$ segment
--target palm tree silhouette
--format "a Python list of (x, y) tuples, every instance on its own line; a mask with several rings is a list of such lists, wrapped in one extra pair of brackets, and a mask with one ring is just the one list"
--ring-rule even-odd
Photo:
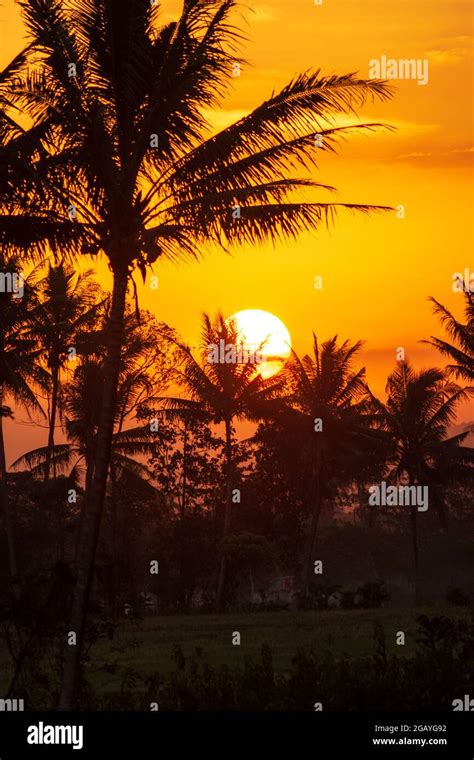
[(456, 343), (450, 343), (442, 339), (432, 336), (430, 340), (422, 341), (435, 347), (445, 356), (451, 359), (453, 363), (448, 364), (447, 368), (457, 378), (470, 382), (474, 381), (474, 297), (466, 285), (464, 289), (465, 307), (465, 323), (459, 322), (448, 309), (432, 297), (430, 299), (434, 305), (434, 313), (440, 317), (441, 324), (445, 327), (449, 336)]
[[(4, 255), (21, 255), (21, 263), (41, 260), (50, 254), (59, 255), (62, 246), (70, 248), (78, 243), (79, 231), (68, 218), (62, 220), (55, 212), (53, 200), (59, 197), (54, 188), (49, 172), (54, 171), (43, 143), (47, 139), (50, 123), (47, 118), (29, 128), (25, 127), (25, 121), (20, 104), (14, 96), (13, 91), (19, 84), (20, 76), (26, 71), (32, 51), (30, 46), (13, 59), (0, 73), (0, 244)], [(54, 194), (49, 199), (48, 193)]]
[(354, 458), (363, 459), (365, 448), (371, 436), (365, 380), (365, 368), (353, 371), (353, 362), (362, 345), (361, 341), (351, 344), (347, 340), (338, 345), (337, 335), (321, 344), (313, 333), (313, 355), (305, 355), (301, 360), (294, 351), (283, 372), (286, 383), (284, 398), (286, 410), (277, 416), (277, 421), (288, 434), (296, 437), (301, 448), (303, 476), (307, 478), (311, 517), (301, 569), (302, 591), (307, 589), (315, 555), (318, 527), (325, 500), (334, 494), (332, 480), (336, 472), (339, 482), (344, 479), (344, 470), (352, 472)]
[[(294, 169), (313, 161), (318, 149), (333, 150), (337, 139), (357, 128), (376, 129), (377, 124), (336, 129), (331, 120), (335, 115), (351, 113), (369, 97), (387, 98), (391, 93), (384, 82), (359, 79), (354, 75), (322, 77), (319, 72), (301, 74), (280, 91), (234, 124), (210, 137), (205, 112), (219, 103), (232, 79), (233, 70), (244, 62), (235, 53), (241, 36), (231, 19), (236, 1), (209, 2), (186, 0), (179, 20), (159, 26), (161, 6), (142, 0), (126, 3), (80, 0), (65, 6), (53, 0), (31, 0), (23, 9), (35, 61), (12, 96), (33, 121), (33, 129), (45, 129), (44, 149), (50, 152), (40, 165), (49, 191), (45, 214), (55, 205), (57, 226), (51, 225), (51, 237), (55, 243), (69, 224), (70, 240), (60, 248), (67, 255), (106, 253), (113, 276), (113, 293), (109, 324), (102, 413), (97, 442), (95, 468), (77, 567), (77, 581), (70, 626), (77, 633), (77, 647), (67, 647), (60, 705), (70, 709), (75, 691), (96, 546), (104, 500), (113, 431), (127, 286), (135, 268), (144, 275), (158, 258), (200, 257), (205, 244), (255, 243), (293, 237), (332, 218), (340, 204), (294, 201), (293, 192), (299, 189), (330, 189), (308, 179), (289, 179)], [(345, 207), (367, 212), (375, 207), (347, 203)]]
[[(160, 399), (162, 409), (168, 414), (181, 416), (192, 414), (198, 418), (206, 415), (211, 423), (223, 423), (225, 428), (224, 450), (226, 494), (224, 507), (222, 535), (224, 539), (229, 535), (231, 525), (232, 495), (235, 477), (233, 460), (234, 436), (234, 422), (246, 418), (256, 419), (264, 413), (265, 405), (278, 394), (282, 382), (273, 377), (263, 381), (256, 363), (251, 361), (231, 362), (211, 360), (209, 349), (221, 346), (238, 348), (240, 341), (237, 327), (232, 320), (227, 320), (219, 313), (213, 322), (207, 314), (203, 314), (201, 338), (201, 362), (197, 361), (189, 347), (177, 343), (181, 360), (175, 378), (187, 394), (187, 398), (169, 397)], [(220, 610), (223, 599), (225, 579), (226, 561), (223, 555), (220, 562), (216, 599), (216, 609)]]
[[(27, 469), (35, 477), (47, 478), (51, 465), (55, 475), (67, 474), (68, 487), (84, 478), (85, 494), (82, 502), (76, 552), (87, 506), (87, 489), (93, 477), (97, 440), (97, 434), (101, 408), (100, 390), (103, 383), (104, 368), (102, 359), (92, 356), (84, 356), (77, 367), (70, 382), (64, 387), (63, 422), (67, 442), (39, 447), (23, 454), (12, 465), (13, 470)], [(140, 459), (152, 455), (156, 448), (155, 435), (148, 424), (124, 428), (124, 424), (132, 413), (134, 406), (133, 400), (140, 396), (143, 385), (143, 378), (135, 374), (134, 370), (122, 368), (118, 394), (118, 402), (115, 420), (109, 474), (112, 532), (112, 543), (110, 549), (114, 565), (117, 561), (115, 542), (118, 494), (117, 482), (123, 473), (130, 473), (135, 477), (148, 482), (152, 480), (153, 474)], [(64, 552), (64, 524), (66, 516), (62, 511), (58, 517), (60, 543), (59, 555), (62, 560)]]
[[(44, 150), (41, 143), (48, 131), (47, 120), (28, 129), (24, 125), (19, 106), (13, 102), (12, 91), (21, 73), (27, 68), (28, 53), (25, 49), (0, 72), (0, 275), (22, 276), (22, 265), (32, 259), (41, 260), (48, 250), (57, 254), (59, 244), (78, 238), (69, 221), (65, 224), (53, 214), (44, 194), (48, 183), (47, 173), (38, 171), (44, 160)], [(42, 415), (42, 410), (31, 384), (32, 380), (43, 389), (47, 389), (47, 377), (41, 370), (38, 351), (26, 334), (26, 315), (32, 300), (31, 290), (25, 285), (28, 298), (22, 297), (20, 305), (1, 292), (2, 310), (0, 317), (1, 346), (0, 355), (0, 510), (3, 511), (7, 536), (10, 571), (14, 582), (14, 591), (17, 592), (17, 561), (6, 487), (6, 466), (2, 419), (11, 415), (11, 410), (2, 402), (6, 394), (11, 393), (16, 402)], [(33, 278), (30, 274), (29, 281), (33, 285)]]
[[(408, 362), (401, 362), (388, 377), (386, 389), (387, 399), (386, 404), (372, 396), (375, 413), (376, 424), (388, 433), (394, 447), (388, 458), (387, 480), (397, 483), (406, 479), (409, 485), (426, 485), (429, 489), (429, 498), (439, 513), (442, 524), (446, 526), (446, 517), (441, 495), (443, 487), (448, 481), (472, 474), (473, 450), (461, 445), (469, 431), (448, 438), (448, 426), (454, 421), (458, 404), (467, 397), (469, 391), (447, 381), (444, 372), (435, 368), (415, 371)], [(419, 585), (418, 581), (419, 561), (417, 510), (415, 505), (410, 508), (416, 602), (419, 598)]]
[[(10, 573), (15, 587), (18, 581), (18, 567), (14, 540), (12, 519), (9, 506), (7, 487), (7, 474), (3, 425), (4, 416), (12, 416), (11, 409), (4, 403), (10, 395), (17, 405), (44, 416), (35, 391), (35, 387), (47, 388), (48, 377), (46, 372), (40, 365), (41, 350), (27, 332), (30, 316), (34, 307), (35, 297), (28, 283), (33, 283), (33, 278), (22, 280), (23, 295), (1, 288), (0, 293), (0, 510), (4, 516), (5, 528), (7, 536)], [(0, 270), (5, 277), (18, 277), (20, 270), (18, 260), (13, 257), (2, 256), (0, 252)], [(4, 279), (7, 283), (12, 280)]]
[[(65, 418), (64, 427), (69, 442), (54, 444), (51, 451), (50, 445), (39, 447), (20, 456), (12, 465), (13, 470), (27, 466), (34, 477), (46, 477), (51, 462), (58, 473), (66, 473), (76, 479), (82, 474), (85, 464), (86, 481), (91, 479), (93, 472), (97, 434), (101, 402), (98, 392), (103, 382), (103, 366), (98, 358), (86, 357), (76, 369), (72, 381), (65, 386), (64, 414)], [(122, 413), (117, 411), (115, 431), (113, 437), (111, 465), (117, 468), (127, 468), (135, 474), (150, 478), (152, 473), (140, 462), (133, 458), (138, 454), (152, 454), (154, 450), (153, 435), (149, 425), (138, 426), (119, 430)], [(123, 397), (130, 392), (130, 380), (127, 376), (119, 389), (119, 399), (123, 404)]]
[(105, 299), (98, 300), (100, 292), (98, 285), (92, 280), (93, 270), (89, 269), (78, 276), (70, 265), (60, 263), (56, 265), (49, 264), (47, 274), (37, 285), (38, 302), (30, 317), (27, 335), (32, 339), (38, 341), (44, 351), (47, 367), (50, 373), (51, 383), (49, 413), (48, 452), (44, 477), (50, 478), (50, 462), (54, 446), (54, 439), (59, 399), (61, 394), (61, 376), (70, 358), (69, 350), (74, 346), (76, 353), (81, 351), (81, 337), (95, 325), (100, 316), (100, 312), (105, 303)]

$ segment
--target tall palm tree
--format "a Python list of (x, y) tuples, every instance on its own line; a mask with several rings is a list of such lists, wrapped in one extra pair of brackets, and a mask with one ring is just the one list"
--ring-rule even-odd
[[(45, 191), (49, 189), (47, 173), (38, 170), (44, 159), (42, 140), (46, 137), (48, 127), (46, 121), (27, 129), (12, 95), (14, 84), (27, 66), (28, 49), (19, 54), (0, 73), (0, 272), (3, 284), (6, 275), (23, 277), (22, 268), (26, 261), (43, 257), (47, 251), (57, 254), (58, 246), (78, 239), (69, 221), (65, 223), (54, 214), (45, 198)], [(18, 569), (13, 533), (13, 529), (6, 488), (6, 465), (3, 432), (3, 419), (12, 412), (3, 402), (7, 394), (11, 394), (16, 402), (22, 404), (29, 410), (43, 414), (30, 382), (45, 383), (45, 376), (41, 371), (37, 349), (27, 336), (25, 316), (31, 293), (25, 286), (28, 297), (12, 301), (5, 292), (0, 292), (2, 303), (1, 324), (0, 377), (0, 509), (3, 513), (8, 542), (10, 572), (16, 583)]]
[(61, 388), (61, 376), (70, 358), (69, 351), (73, 345), (78, 353), (81, 349), (81, 337), (96, 324), (105, 302), (104, 298), (99, 301), (100, 288), (93, 280), (93, 270), (89, 269), (78, 276), (70, 265), (61, 262), (56, 265), (49, 263), (47, 274), (37, 285), (38, 304), (30, 316), (30, 323), (27, 335), (37, 341), (44, 352), (46, 365), (50, 373), (51, 381), (49, 412), (48, 451), (46, 462), (45, 477), (49, 478), (51, 458), (54, 447), (56, 422)]
[(347, 340), (339, 344), (336, 336), (320, 344), (313, 333), (313, 353), (300, 359), (294, 351), (284, 370), (286, 385), (284, 394), (285, 410), (276, 416), (277, 424), (293, 438), (299, 441), (302, 473), (307, 480), (311, 515), (301, 571), (302, 591), (306, 591), (313, 565), (319, 524), (325, 501), (332, 495), (340, 482), (352, 478), (356, 459), (359, 468), (366, 465), (368, 447), (374, 443), (367, 406), (367, 392), (365, 382), (365, 368), (353, 370), (353, 362), (362, 345), (360, 341), (351, 345)]
[[(358, 79), (354, 74), (324, 77), (318, 72), (302, 74), (233, 125), (210, 137), (205, 113), (220, 101), (232, 79), (233, 68), (243, 63), (235, 51), (241, 35), (230, 19), (236, 0), (185, 0), (179, 20), (159, 25), (162, 5), (143, 0), (120, 4), (109, 0), (79, 0), (66, 4), (56, 0), (33, 0), (22, 7), (36, 63), (16, 89), (16, 101), (32, 119), (35, 128), (46, 124), (48, 156), (41, 164), (46, 178), (55, 188), (48, 198), (45, 215), (56, 202), (60, 226), (50, 231), (56, 242), (68, 221), (72, 235), (64, 253), (106, 253), (113, 275), (112, 305), (110, 314), (102, 415), (98, 433), (96, 464), (78, 564), (71, 623), (79, 645), (67, 648), (60, 707), (71, 707), (76, 684), (95, 550), (102, 512), (112, 440), (127, 285), (135, 268), (144, 275), (158, 258), (200, 257), (204, 244), (254, 243), (296, 236), (301, 229), (313, 228), (332, 217), (339, 204), (294, 201), (294, 190), (312, 191), (329, 189), (308, 179), (291, 179), (294, 169), (314, 160), (319, 144), (327, 151), (352, 128), (335, 128), (331, 118), (351, 113), (369, 97), (387, 98), (390, 92), (384, 82)], [(365, 213), (372, 208), (366, 205), (348, 205)]]
[[(235, 476), (233, 459), (234, 437), (234, 422), (247, 417), (257, 418), (263, 412), (264, 404), (276, 396), (279, 386), (278, 378), (263, 381), (256, 363), (231, 361), (214, 360), (212, 349), (222, 346), (238, 348), (240, 341), (237, 326), (232, 320), (227, 320), (219, 313), (213, 322), (208, 315), (204, 313), (202, 322), (200, 362), (195, 358), (190, 348), (182, 344), (178, 344), (181, 361), (176, 373), (176, 380), (186, 393), (186, 398), (169, 397), (160, 399), (162, 408), (169, 414), (207, 416), (210, 422), (224, 425), (225, 496), (222, 535), (224, 540), (229, 533), (231, 525), (232, 494)], [(226, 562), (223, 555), (220, 562), (216, 599), (216, 610), (221, 608), (224, 590)]]
[[(95, 356), (84, 356), (77, 367), (71, 380), (64, 388), (63, 416), (67, 442), (39, 447), (20, 456), (12, 465), (12, 469), (28, 469), (34, 477), (46, 478), (51, 464), (56, 474), (67, 474), (69, 482), (73, 482), (84, 476), (86, 491), (82, 506), (77, 542), (83, 525), (88, 487), (93, 477), (97, 438), (101, 407), (100, 389), (103, 384), (103, 362)], [(133, 413), (134, 405), (133, 400), (140, 396), (145, 382), (143, 377), (134, 377), (132, 372), (122, 370), (119, 388), (109, 471), (109, 481), (113, 539), (116, 533), (117, 501), (119, 497), (116, 486), (118, 478), (125, 472), (146, 481), (152, 480), (153, 475), (139, 459), (155, 454), (156, 445), (155, 436), (149, 425), (124, 427)], [(58, 518), (60, 543), (59, 552), (62, 560), (64, 552), (64, 513), (59, 513)], [(113, 562), (118, 562), (114, 545), (112, 547)]]
[[(103, 367), (97, 359), (87, 356), (78, 367), (71, 382), (65, 387), (65, 430), (68, 442), (55, 444), (51, 453), (49, 445), (37, 448), (22, 455), (11, 465), (13, 469), (27, 467), (34, 477), (44, 477), (51, 460), (58, 473), (66, 472), (70, 475), (79, 475), (84, 466), (86, 472), (93, 471), (93, 467), (101, 402), (98, 390), (103, 382)], [(117, 410), (115, 430), (112, 441), (111, 467), (128, 469), (135, 474), (149, 478), (153, 475), (143, 464), (134, 459), (135, 455), (150, 455), (154, 452), (153, 433), (148, 424), (123, 430), (122, 410)], [(119, 390), (119, 397), (130, 393), (130, 384), (128, 378)], [(86, 474), (86, 480), (92, 476)], [(125, 412), (124, 419), (128, 416)]]
[[(77, 330), (85, 326), (92, 317), (100, 318), (96, 324), (97, 330), (78, 335), (80, 349), (75, 370), (70, 381), (65, 387), (63, 396), (64, 428), (70, 443), (54, 445), (50, 454), (50, 443), (25, 454), (14, 463), (15, 467), (27, 465), (35, 476), (47, 476), (50, 464), (59, 471), (85, 464), (86, 493), (94, 474), (96, 444), (100, 417), (105, 358), (104, 331), (101, 327), (102, 312), (93, 306), (84, 314), (85, 322), (77, 316)], [(175, 333), (165, 325), (159, 324), (153, 316), (147, 312), (136, 313), (128, 308), (124, 328), (125, 338), (121, 356), (118, 390), (114, 421), (114, 466), (118, 467), (120, 454), (125, 454), (128, 449), (133, 453), (151, 454), (151, 448), (143, 447), (140, 451), (140, 444), (153, 438), (152, 431), (139, 427), (125, 430), (124, 426), (133, 418), (141, 403), (166, 385), (168, 377), (171, 373), (173, 358), (169, 345)], [(28, 325), (34, 324), (33, 328), (29, 327), (27, 336), (37, 339), (41, 337), (37, 323), (42, 311), (37, 306), (33, 311), (33, 318), (29, 318)], [(96, 289), (92, 283), (90, 296), (94, 305)], [(143, 472), (137, 462), (136, 473)], [(45, 333), (49, 338), (49, 325), (45, 329)], [(87, 287), (88, 277), (81, 284)], [(136, 451), (132, 442), (136, 439)], [(95, 305), (102, 307), (102, 301)]]
[[(390, 435), (393, 448), (388, 457), (387, 481), (397, 482), (407, 480), (409, 485), (426, 485), (429, 489), (430, 501), (438, 511), (442, 524), (446, 526), (446, 517), (441, 495), (442, 489), (449, 481), (472, 475), (472, 465), (474, 461), (474, 449), (461, 446), (469, 431), (448, 438), (449, 425), (455, 420), (457, 405), (467, 397), (468, 391), (446, 380), (444, 372), (438, 369), (414, 370), (408, 362), (401, 362), (388, 377), (386, 389), (387, 399), (385, 404), (372, 396), (377, 425)], [(417, 508), (410, 507), (416, 600), (419, 594), (418, 583), (419, 560)]]
[(36, 395), (35, 386), (45, 388), (47, 383), (47, 374), (40, 366), (40, 350), (35, 341), (28, 336), (27, 329), (34, 301), (34, 296), (26, 278), (21, 280), (22, 296), (19, 287), (15, 291), (3, 287), (3, 283), (13, 283), (13, 277), (22, 277), (18, 260), (12, 257), (3, 256), (0, 251), (0, 272), (2, 276), (2, 288), (0, 288), (0, 511), (3, 515), (7, 538), (10, 572), (14, 585), (18, 582), (18, 566), (14, 540), (12, 518), (10, 510), (7, 489), (7, 474), (3, 422), (4, 418), (13, 414), (6, 404), (7, 397), (11, 397), (16, 404), (40, 415), (44, 414)]
[(467, 283), (463, 289), (465, 301), (465, 322), (459, 322), (448, 309), (432, 297), (430, 299), (434, 305), (433, 311), (440, 319), (453, 343), (432, 336), (431, 340), (423, 341), (437, 348), (443, 355), (448, 357), (453, 363), (448, 364), (447, 369), (457, 378), (472, 383), (474, 379), (474, 295), (468, 288)]

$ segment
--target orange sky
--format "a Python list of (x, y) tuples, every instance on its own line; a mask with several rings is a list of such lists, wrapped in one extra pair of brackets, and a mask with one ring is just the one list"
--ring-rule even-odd
[[(431, 294), (460, 316), (464, 299), (452, 291), (452, 273), (474, 268), (474, 244), (472, 172), (473, 144), (473, 23), (471, 0), (324, 0), (320, 7), (311, 0), (275, 0), (263, 3), (248, 3), (245, 28), (249, 39), (243, 51), (251, 63), (235, 81), (234, 90), (220, 111), (210, 114), (216, 129), (241, 116), (303, 69), (321, 68), (324, 74), (356, 72), (367, 78), (371, 58), (389, 57), (429, 60), (429, 82), (425, 87), (412, 80), (394, 82), (397, 90), (393, 101), (367, 106), (360, 115), (363, 120), (383, 121), (397, 127), (397, 132), (355, 137), (341, 147), (339, 156), (322, 154), (318, 180), (338, 187), (340, 201), (406, 206), (406, 217), (403, 221), (394, 214), (365, 218), (341, 212), (334, 228), (302, 235), (297, 243), (257, 249), (239, 248), (230, 257), (221, 252), (208, 251), (201, 262), (158, 265), (159, 290), (139, 286), (140, 304), (171, 325), (191, 344), (198, 342), (201, 312), (221, 310), (227, 315), (246, 308), (266, 309), (285, 321), (297, 352), (308, 350), (313, 329), (322, 339), (337, 333), (343, 338), (367, 340), (363, 358), (372, 387), (379, 394), (395, 360), (395, 349), (402, 345), (418, 367), (441, 363), (438, 355), (417, 343), (421, 338), (441, 332), (427, 299)], [(0, 66), (22, 47), (23, 33), (15, 0), (4, 0), (0, 13)], [(165, 21), (174, 16), (180, 2), (162, 2)], [(104, 264), (98, 269), (105, 286), (110, 281)], [(461, 419), (473, 419), (473, 407), (462, 409)], [(314, 290), (314, 278), (323, 276), (323, 290)]]

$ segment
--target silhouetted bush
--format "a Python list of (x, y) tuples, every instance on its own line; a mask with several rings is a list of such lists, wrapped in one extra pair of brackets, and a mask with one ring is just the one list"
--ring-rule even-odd
[(105, 696), (83, 691), (83, 709), (123, 709), (149, 710), (152, 703), (158, 703), (160, 710), (182, 711), (187, 710), (292, 710), (313, 711), (316, 702), (322, 703), (323, 710), (384, 710), (443, 711), (452, 709), (452, 701), (463, 694), (474, 690), (473, 668), (474, 660), (474, 622), (453, 620), (449, 618), (419, 616), (418, 649), (413, 657), (386, 656), (384, 627), (378, 622), (374, 627), (374, 656), (359, 658), (337, 657), (333, 654), (299, 650), (293, 658), (290, 671), (285, 675), (274, 672), (271, 648), (267, 645), (262, 646), (260, 658), (256, 661), (247, 661), (243, 667), (231, 669), (224, 665), (216, 669), (205, 662), (200, 649), (187, 659), (179, 647), (175, 647), (173, 655), (176, 667), (173, 672), (162, 676), (156, 673), (144, 679), (136, 672), (128, 669), (123, 673), (121, 691)]
[(451, 587), (447, 590), (446, 597), (447, 602), (456, 606), (469, 606), (470, 600), (469, 595), (460, 589)]
[(380, 581), (374, 581), (376, 582), (369, 581), (357, 589), (356, 595), (358, 595), (360, 600), (357, 605), (364, 608), (377, 608), (382, 606), (383, 602), (388, 600), (390, 597), (390, 593), (386, 590), (384, 582)]

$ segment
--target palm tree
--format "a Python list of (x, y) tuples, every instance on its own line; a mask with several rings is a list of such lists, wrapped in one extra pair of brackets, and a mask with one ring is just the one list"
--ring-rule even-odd
[(0, 288), (0, 512), (3, 513), (8, 545), (9, 566), (13, 584), (18, 582), (18, 567), (14, 540), (12, 519), (10, 511), (7, 490), (7, 474), (3, 425), (3, 418), (12, 415), (11, 409), (4, 403), (9, 395), (16, 404), (40, 415), (44, 414), (36, 397), (35, 386), (46, 387), (47, 375), (40, 365), (40, 350), (35, 342), (27, 335), (27, 328), (34, 298), (27, 279), (21, 279), (21, 287), (15, 291), (3, 287), (3, 283), (12, 283), (14, 277), (22, 277), (19, 267), (19, 262), (13, 257), (5, 257), (0, 254), (0, 271), (2, 275), (2, 288)]
[[(12, 416), (11, 410), (2, 401), (10, 393), (16, 402), (24, 405), (28, 410), (43, 414), (30, 383), (34, 381), (46, 388), (44, 375), (38, 363), (40, 354), (25, 333), (27, 298), (10, 299), (3, 286), (9, 276), (23, 278), (22, 267), (26, 261), (43, 257), (48, 250), (55, 255), (60, 245), (77, 241), (77, 235), (70, 222), (65, 223), (54, 215), (45, 199), (45, 191), (49, 189), (47, 173), (38, 171), (44, 160), (44, 152), (41, 141), (45, 138), (48, 128), (46, 121), (27, 129), (12, 96), (14, 84), (27, 65), (28, 50), (23, 50), (0, 74), (0, 264), (2, 312), (0, 316), (0, 486), (0, 509), (3, 513), (8, 543), (9, 563), (15, 591), (18, 571), (12, 524), (6, 489), (6, 464), (3, 433), (3, 417)], [(24, 284), (29, 300), (31, 294)], [(21, 261), (17, 256), (21, 253)]]
[(465, 284), (463, 289), (465, 301), (465, 323), (458, 321), (448, 309), (432, 297), (430, 299), (434, 305), (434, 313), (439, 317), (449, 336), (454, 342), (450, 343), (442, 339), (432, 336), (431, 340), (423, 341), (437, 348), (441, 354), (448, 357), (453, 363), (448, 364), (447, 369), (457, 378), (472, 383), (474, 379), (474, 295)]
[[(201, 363), (195, 358), (190, 348), (182, 344), (177, 344), (182, 359), (176, 374), (177, 381), (186, 393), (187, 398), (166, 397), (160, 399), (162, 408), (167, 414), (183, 416), (207, 417), (211, 423), (224, 424), (225, 497), (222, 534), (224, 539), (229, 535), (231, 523), (232, 494), (235, 476), (233, 459), (234, 437), (234, 422), (248, 417), (256, 418), (263, 413), (264, 404), (276, 396), (280, 384), (277, 378), (263, 381), (256, 364), (251, 361), (245, 362), (214, 360), (211, 349), (221, 346), (238, 348), (240, 342), (237, 327), (232, 320), (227, 320), (219, 313), (213, 323), (208, 314), (203, 314), (201, 339)], [(216, 610), (221, 608), (224, 590), (226, 561), (222, 554), (220, 562), (216, 599)]]
[[(389, 434), (392, 441), (392, 451), (388, 458), (387, 481), (398, 482), (408, 481), (408, 485), (425, 485), (429, 488), (430, 500), (438, 511), (442, 524), (446, 527), (446, 515), (440, 495), (442, 488), (451, 480), (472, 475), (472, 464), (474, 460), (474, 450), (461, 445), (469, 431), (448, 438), (449, 425), (455, 420), (457, 405), (467, 397), (468, 391), (448, 382), (443, 371), (436, 369), (414, 370), (408, 362), (401, 362), (388, 377), (386, 389), (387, 399), (385, 404), (372, 396), (377, 425)], [(418, 579), (419, 561), (417, 509), (410, 507), (416, 600), (418, 601)]]
[[(84, 474), (87, 494), (87, 487), (93, 476), (97, 435), (101, 406), (100, 389), (103, 384), (103, 362), (95, 356), (85, 356), (77, 367), (70, 383), (65, 386), (64, 401), (64, 424), (67, 442), (39, 447), (20, 456), (12, 465), (12, 469), (28, 468), (34, 477), (46, 477), (51, 463), (56, 474), (67, 474), (69, 480), (76, 480)], [(122, 428), (133, 412), (134, 404), (131, 400), (140, 396), (144, 381), (142, 377), (135, 379), (130, 371), (122, 371), (114, 429), (110, 467), (110, 484), (113, 492), (118, 475), (124, 470), (146, 480), (152, 480), (152, 473), (135, 457), (151, 455), (155, 452), (155, 436), (149, 425)], [(111, 495), (114, 514), (117, 495), (115, 491)]]
[[(47, 477), (50, 464), (59, 472), (85, 464), (86, 493), (94, 475), (96, 441), (100, 416), (105, 357), (104, 330), (100, 328), (104, 318), (101, 308), (105, 302), (94, 303), (98, 291), (92, 281), (89, 294), (85, 296), (84, 306), (94, 304), (83, 315), (77, 314), (76, 331), (86, 326), (95, 318), (97, 330), (83, 333), (76, 332), (78, 348), (77, 364), (71, 380), (64, 389), (63, 404), (65, 431), (71, 443), (57, 445), (40, 447), (20, 457), (13, 466), (27, 465), (35, 476)], [(143, 401), (165, 387), (171, 374), (174, 360), (170, 346), (175, 331), (160, 323), (148, 312), (142, 311), (138, 314), (127, 307), (124, 329), (124, 344), (121, 354), (118, 394), (114, 422), (114, 451), (111, 469), (119, 470), (120, 455), (127, 453), (151, 453), (151, 448), (144, 445), (154, 436), (141, 427), (124, 430), (124, 425), (132, 419)], [(33, 317), (29, 319), (28, 335), (36, 340), (44, 336), (54, 338), (47, 323), (42, 334), (37, 324), (41, 317), (41, 303), (33, 311)], [(89, 287), (89, 273), (85, 273), (83, 280), (76, 282), (76, 298), (80, 300), (82, 286)], [(135, 468), (135, 474), (148, 472), (137, 462), (133, 463), (125, 458), (122, 463), (130, 469)], [(65, 354), (69, 344), (64, 345)], [(62, 349), (59, 342), (56, 349)]]
[(48, 453), (46, 461), (45, 477), (49, 479), (51, 457), (54, 447), (54, 440), (58, 406), (61, 390), (61, 377), (70, 357), (69, 350), (73, 345), (80, 352), (81, 337), (95, 325), (106, 300), (98, 300), (100, 290), (98, 285), (92, 280), (93, 270), (89, 269), (82, 274), (77, 275), (71, 266), (61, 262), (57, 265), (49, 264), (47, 274), (38, 284), (37, 290), (39, 299), (36, 307), (30, 316), (30, 324), (27, 334), (30, 338), (37, 341), (45, 353), (46, 364), (51, 376), (51, 391), (49, 409)]
[(70, 249), (78, 244), (80, 232), (69, 219), (58, 218), (48, 193), (53, 193), (53, 199), (58, 199), (53, 183), (49, 182), (50, 160), (46, 153), (43, 142), (48, 137), (49, 119), (45, 119), (27, 129), (19, 104), (15, 102), (13, 91), (22, 73), (26, 71), (32, 48), (28, 47), (13, 59), (0, 73), (0, 246), (5, 256), (21, 254), (22, 262), (41, 259), (50, 254), (58, 255), (62, 247)]
[(375, 445), (367, 405), (367, 392), (365, 382), (365, 368), (354, 371), (353, 362), (362, 345), (360, 341), (352, 345), (347, 340), (338, 345), (337, 335), (320, 345), (317, 338), (313, 333), (313, 355), (305, 355), (301, 360), (294, 351), (284, 370), (286, 388), (284, 393), (285, 409), (277, 414), (276, 421), (286, 435), (299, 443), (302, 473), (307, 480), (307, 489), (311, 512), (311, 516), (301, 570), (302, 592), (306, 592), (314, 559), (319, 523), (325, 501), (334, 493), (338, 483), (353, 478), (355, 468), (359, 470), (366, 465), (368, 448)]
[[(66, 386), (65, 403), (65, 429), (68, 443), (55, 444), (51, 454), (49, 445), (32, 450), (20, 456), (12, 465), (13, 470), (27, 467), (34, 477), (44, 477), (51, 459), (58, 473), (67, 472), (68, 476), (79, 475), (85, 464), (86, 470), (93, 468), (94, 456), (100, 412), (100, 400), (97, 391), (103, 381), (103, 366), (95, 359), (87, 357), (75, 371), (73, 380)], [(148, 424), (125, 429), (117, 429), (113, 436), (111, 464), (114, 468), (124, 468), (148, 479), (152, 477), (151, 472), (141, 463), (134, 459), (134, 455), (154, 453), (153, 434)], [(120, 426), (119, 414), (115, 425)], [(122, 396), (123, 387), (118, 395)]]
[[(179, 20), (159, 26), (161, 6), (146, 0), (118, 4), (108, 0), (80, 0), (66, 5), (56, 0), (31, 0), (23, 9), (36, 61), (13, 96), (31, 118), (35, 129), (46, 124), (48, 157), (40, 164), (48, 184), (54, 183), (54, 192), (49, 192), (46, 215), (56, 203), (58, 224), (50, 231), (56, 243), (68, 223), (72, 234), (65, 255), (106, 253), (113, 275), (112, 305), (110, 314), (102, 412), (97, 441), (97, 455), (77, 571), (71, 626), (77, 635), (78, 646), (67, 648), (60, 704), (64, 709), (72, 706), (111, 450), (127, 286), (135, 268), (144, 275), (158, 258), (200, 257), (204, 244), (254, 243), (295, 237), (301, 229), (310, 229), (333, 217), (339, 205), (323, 202), (298, 202), (293, 199), (295, 189), (326, 190), (330, 188), (306, 179), (289, 179), (294, 169), (312, 161), (322, 136), (322, 149), (333, 150), (337, 139), (351, 132), (351, 127), (335, 128), (331, 117), (352, 112), (369, 97), (387, 98), (390, 92), (383, 81), (358, 79), (354, 74), (324, 77), (318, 72), (302, 74), (239, 121), (211, 137), (204, 112), (219, 103), (232, 79), (233, 68), (243, 63), (235, 52), (241, 36), (231, 20), (236, 0), (186, 0)], [(370, 206), (348, 204), (347, 208), (370, 211)], [(366, 130), (380, 125), (365, 125)]]

